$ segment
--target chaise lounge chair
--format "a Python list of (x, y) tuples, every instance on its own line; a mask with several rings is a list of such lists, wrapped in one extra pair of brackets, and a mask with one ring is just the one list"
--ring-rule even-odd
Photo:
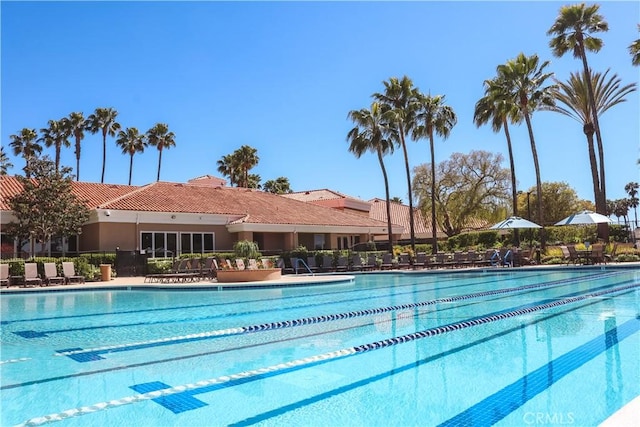
[(78, 283), (85, 283), (85, 277), (81, 275), (76, 275), (74, 266), (73, 262), (62, 262), (63, 271), (63, 275), (66, 280), (66, 283), (69, 284), (73, 282)]
[(64, 276), (58, 276), (56, 264), (53, 262), (44, 262), (44, 284), (48, 286), (58, 284), (63, 285), (67, 282)]
[(0, 287), (3, 286), (9, 286), (9, 265), (5, 263), (1, 263), (3, 264), (0, 264)]
[(24, 266), (25, 271), (24, 276), (24, 281), (23, 286), (26, 287), (38, 286), (42, 286), (43, 280), (38, 276), (37, 267), (37, 263), (25, 263)]

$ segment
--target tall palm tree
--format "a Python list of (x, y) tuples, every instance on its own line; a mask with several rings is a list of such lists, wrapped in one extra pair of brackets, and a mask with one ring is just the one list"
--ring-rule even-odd
[(13, 167), (13, 164), (10, 162), (8, 157), (4, 150), (4, 146), (0, 146), (0, 175), (7, 175), (9, 169)]
[[(629, 47), (629, 51), (632, 56), (632, 64), (635, 66), (640, 66), (640, 39), (636, 39)], [(640, 25), (638, 25), (638, 29), (640, 32)]]
[[(474, 123), (479, 127), (488, 123), (491, 121), (492, 129), (496, 133), (503, 129), (506, 137), (510, 165), (512, 192), (512, 206), (513, 216), (518, 216), (517, 183), (512, 144), (509, 129), (508, 122), (516, 124), (521, 122), (522, 118), (517, 107), (513, 103), (506, 100), (505, 95), (502, 90), (504, 85), (500, 82), (493, 80), (487, 80), (484, 82), (485, 92), (485, 96), (476, 102), (474, 113)], [(519, 241), (516, 229), (514, 232), (514, 239)]]
[(418, 97), (419, 103), (419, 108), (416, 113), (415, 122), (416, 124), (412, 132), (412, 138), (415, 140), (422, 138), (428, 138), (430, 144), (431, 166), (431, 217), (433, 240), (433, 253), (438, 253), (437, 236), (437, 224), (435, 200), (436, 183), (435, 164), (434, 134), (446, 139), (457, 122), (457, 118), (454, 111), (451, 107), (444, 104), (445, 95), (430, 96), (421, 95)]
[(591, 80), (591, 85), (594, 89), (595, 102), (597, 110), (596, 114), (592, 114), (588, 92), (587, 73), (571, 73), (569, 80), (565, 82), (557, 81), (558, 90), (554, 95), (556, 99), (562, 105), (557, 105), (551, 109), (574, 119), (582, 124), (584, 133), (586, 137), (594, 191), (595, 204), (602, 203), (602, 184), (599, 178), (599, 168), (603, 168), (602, 164), (598, 167), (593, 138), (595, 131), (593, 120), (594, 115), (601, 116), (605, 111), (618, 104), (626, 101), (625, 96), (637, 89), (635, 83), (622, 86), (621, 81), (616, 74), (607, 80), (608, 69), (604, 74), (590, 72)]
[(157, 177), (158, 182), (160, 179), (160, 174), (162, 154), (164, 149), (168, 149), (175, 146), (175, 137), (174, 133), (168, 130), (168, 125), (164, 123), (157, 123), (155, 126), (148, 130), (147, 137), (148, 144), (157, 148), (159, 152), (159, 157)]
[(37, 134), (35, 129), (23, 128), (18, 134), (10, 135), (11, 142), (10, 144), (13, 149), (14, 155), (22, 155), (25, 160), (25, 172), (26, 178), (30, 178), (29, 165), (30, 167), (31, 160), (38, 156), (42, 151), (42, 146), (37, 141)]
[(70, 147), (70, 144), (68, 140), (69, 134), (67, 127), (65, 125), (65, 119), (59, 120), (48, 120), (48, 128), (42, 128), (40, 131), (42, 135), (39, 141), (44, 143), (46, 147), (54, 147), (55, 151), (55, 167), (56, 171), (59, 171), (61, 150), (62, 147)]
[(84, 137), (84, 131), (87, 130), (87, 121), (84, 117), (82, 112), (71, 112), (68, 118), (64, 119), (65, 126), (70, 136), (74, 136), (75, 140), (76, 171), (76, 180), (79, 181), (80, 177), (80, 168), (81, 146), (81, 142)]
[(569, 5), (561, 7), (555, 22), (547, 32), (548, 36), (555, 36), (548, 42), (554, 55), (560, 57), (569, 51), (573, 51), (573, 56), (582, 60), (583, 69), (591, 111), (598, 149), (600, 165), (600, 180), (601, 196), (600, 200), (596, 200), (596, 211), (605, 215), (606, 207), (606, 192), (603, 145), (598, 117), (598, 110), (596, 105), (590, 69), (587, 60), (586, 51), (597, 52), (603, 47), (603, 40), (592, 36), (593, 33), (604, 32), (608, 31), (608, 24), (598, 12), (599, 8), (598, 4), (588, 6), (581, 2), (581, 4)]
[(114, 108), (96, 108), (95, 112), (87, 118), (87, 128), (93, 135), (101, 130), (103, 138), (103, 159), (102, 168), (101, 183), (104, 183), (105, 168), (106, 162), (106, 139), (107, 135), (114, 137), (121, 127), (119, 123), (115, 121), (118, 113)]
[[(517, 57), (497, 67), (498, 76), (496, 80), (500, 85), (506, 99), (518, 107), (526, 123), (530, 141), (536, 177), (537, 203), (537, 222), (543, 225), (542, 188), (537, 151), (531, 121), (531, 116), (536, 109), (551, 108), (554, 104), (553, 92), (556, 90), (554, 85), (545, 86), (546, 82), (554, 73), (543, 72), (550, 62), (544, 61), (541, 65), (537, 54), (529, 56), (520, 53)], [(541, 234), (541, 245), (544, 250), (546, 244), (544, 230)]]
[(116, 143), (122, 150), (122, 154), (130, 154), (130, 167), (128, 184), (131, 185), (132, 177), (133, 157), (135, 153), (142, 153), (147, 145), (145, 134), (140, 134), (137, 128), (132, 127), (127, 129), (124, 131), (119, 131), (116, 141)]
[(240, 180), (238, 184), (239, 187), (250, 188), (249, 171), (258, 164), (259, 160), (256, 149), (247, 145), (243, 145), (233, 153), (234, 160), (239, 167)]
[(413, 128), (414, 124), (415, 111), (417, 104), (417, 95), (419, 92), (409, 77), (405, 76), (401, 79), (392, 76), (388, 81), (384, 81), (385, 90), (381, 93), (374, 93), (373, 97), (380, 105), (385, 116), (385, 120), (394, 125), (396, 129), (395, 136), (397, 145), (402, 148), (405, 164), (409, 204), (410, 233), (411, 247), (415, 254), (415, 231), (413, 201), (410, 170), (406, 145), (406, 137)]
[(232, 154), (228, 155), (224, 155), (221, 159), (217, 161), (217, 171), (223, 175), (229, 177), (230, 182), (230, 186), (232, 186), (238, 182), (238, 167)]
[(396, 127), (390, 127), (388, 122), (384, 121), (382, 109), (379, 103), (373, 102), (370, 109), (353, 110), (348, 113), (348, 118), (354, 122), (356, 126), (348, 132), (347, 139), (350, 142), (349, 151), (354, 154), (356, 158), (360, 158), (364, 153), (368, 151), (376, 153), (382, 171), (385, 188), (387, 223), (389, 247), (389, 252), (393, 253), (393, 239), (390, 206), (390, 196), (388, 178), (383, 159), (384, 155), (393, 153), (394, 149), (394, 141), (398, 139), (393, 137), (396, 131)]

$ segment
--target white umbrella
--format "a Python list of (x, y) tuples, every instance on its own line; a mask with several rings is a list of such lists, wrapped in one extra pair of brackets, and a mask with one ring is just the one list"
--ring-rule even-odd
[(519, 217), (511, 217), (492, 226), (490, 229), (505, 229), (538, 228), (542, 228), (540, 225)]
[(613, 221), (606, 216), (590, 211), (585, 210), (581, 212), (574, 214), (560, 221), (555, 224), (556, 226), (569, 225), (590, 225), (602, 223), (610, 223)]

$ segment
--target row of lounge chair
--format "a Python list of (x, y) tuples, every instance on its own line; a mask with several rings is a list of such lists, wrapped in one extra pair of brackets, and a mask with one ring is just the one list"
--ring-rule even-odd
[(73, 262), (62, 262), (63, 276), (58, 275), (56, 263), (52, 262), (43, 262), (44, 270), (42, 276), (38, 274), (37, 263), (24, 263), (24, 274), (19, 276), (9, 276), (9, 265), (5, 263), (0, 264), (0, 286), (6, 286), (33, 287), (42, 286), (63, 285), (75, 283), (84, 283), (85, 279), (84, 276), (76, 275)]
[(593, 244), (588, 250), (577, 250), (574, 245), (560, 246), (563, 253), (563, 259), (567, 264), (572, 263), (575, 265), (582, 264), (606, 264), (608, 260), (612, 259), (615, 252), (616, 246), (614, 246), (614, 251), (610, 254), (604, 254), (604, 244)]
[(358, 253), (350, 257), (340, 256), (334, 262), (334, 258), (329, 255), (323, 256), (321, 265), (317, 263), (316, 257), (310, 256), (305, 260), (298, 258), (292, 258), (289, 266), (285, 266), (284, 261), (279, 260), (279, 265), (285, 273), (292, 273), (296, 274), (305, 273), (328, 272), (384, 270), (401, 269), (452, 268), (482, 266), (510, 266), (533, 263), (528, 253), (520, 252), (505, 248), (500, 250), (496, 249), (488, 249), (483, 254), (472, 251), (448, 253), (441, 252), (434, 255), (429, 255), (423, 252), (417, 253), (414, 260), (406, 253), (398, 255), (397, 260), (391, 253), (383, 254), (381, 261), (373, 254), (368, 255), (365, 262)]
[[(256, 259), (249, 259), (246, 266), (244, 260), (239, 258), (235, 260), (235, 263), (228, 259), (224, 260), (222, 266), (219, 265), (217, 260), (213, 257), (207, 257), (203, 262), (198, 258), (183, 259), (175, 261), (171, 271), (167, 273), (149, 274), (145, 276), (145, 282), (174, 283), (194, 282), (206, 279), (210, 280), (216, 277), (217, 271), (224, 269), (236, 270), (255, 269), (260, 268)], [(267, 258), (263, 258), (260, 261), (262, 268), (272, 268), (272, 261)]]

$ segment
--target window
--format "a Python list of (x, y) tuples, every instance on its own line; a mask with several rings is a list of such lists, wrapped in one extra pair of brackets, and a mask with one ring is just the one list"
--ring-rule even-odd
[(314, 234), (314, 249), (316, 250), (320, 250), (324, 249), (325, 243), (325, 235), (323, 234)]
[[(181, 254), (200, 254), (213, 251), (215, 247), (215, 242), (214, 233), (179, 233), (179, 240), (178, 237), (178, 232), (143, 232), (141, 235), (141, 249), (145, 250), (150, 257), (172, 257)], [(178, 248), (178, 241), (180, 246)]]
[(215, 247), (215, 242), (214, 233), (181, 233), (180, 236), (181, 247), (180, 249), (182, 254), (187, 253), (200, 254), (213, 251)]

